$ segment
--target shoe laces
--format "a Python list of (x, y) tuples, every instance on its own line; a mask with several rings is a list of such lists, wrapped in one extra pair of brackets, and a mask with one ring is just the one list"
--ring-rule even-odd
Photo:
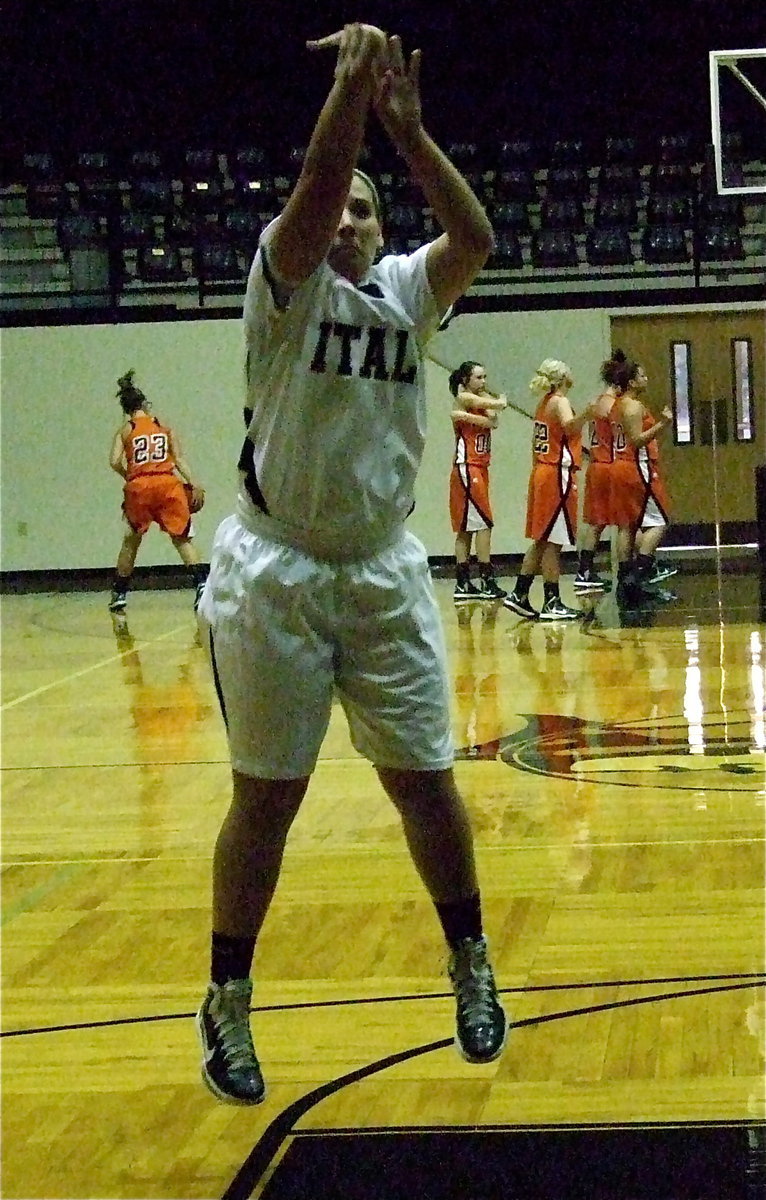
[(218, 988), (210, 1006), (210, 1012), (219, 1037), (222, 1051), (229, 1067), (238, 1070), (252, 1069), (257, 1062), (249, 1021), (249, 1011), (252, 992), (252, 984), (250, 980), (232, 980)]
[(492, 970), (487, 959), (487, 949), (485, 940), (465, 939), (454, 952), (450, 967), (450, 974), (454, 987), (459, 1009), (466, 1022), (475, 1026), (489, 1024), (493, 1018), (497, 1005), (496, 987)]

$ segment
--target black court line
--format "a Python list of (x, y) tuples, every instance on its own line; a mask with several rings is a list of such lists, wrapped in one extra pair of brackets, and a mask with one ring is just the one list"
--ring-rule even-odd
[[(391, 1067), (428, 1053), (449, 1047), (453, 1041), (452, 1037), (441, 1039), (391, 1055), (345, 1074), (313, 1090), (292, 1103), (272, 1120), (222, 1196), (222, 1200), (247, 1200), (270, 1167), (287, 1137), (293, 1134), (293, 1125), (321, 1101), (352, 1084), (381, 1073)], [(752, 988), (755, 983), (739, 983), (706, 988), (662, 993), (655, 995), (586, 1006), (519, 1020), (511, 1023), (511, 1031), (527, 1026), (540, 1025), (573, 1017), (687, 997), (709, 995)]]
[(450, 1200), (763, 1200), (766, 1180), (766, 1125), (751, 1121), (715, 1122), (635, 1122), (591, 1124), (417, 1127), (376, 1131), (360, 1130), (337, 1133), (332, 1130), (296, 1131), (260, 1194), (262, 1200)]
[[(737, 980), (742, 982), (712, 989), (716, 991), (762, 986), (766, 987), (766, 973), (762, 972), (728, 974), (601, 981), (499, 988), (501, 995), (523, 995), (537, 993), (621, 987), (646, 987), (670, 984), (712, 982), (722, 980)], [(303, 1001), (250, 1007), (251, 1013), (287, 1012), (415, 1001), (453, 999), (453, 992), (432, 992), (314, 1001)], [(148, 1014), (140, 1016), (0, 1031), (0, 1039), (4, 1038), (127, 1026), (137, 1024), (193, 1019), (196, 1014), (191, 1012), (164, 1014)], [(546, 1018), (535, 1018), (513, 1023), (519, 1025), (531, 1023)], [(597, 1011), (598, 1009), (584, 1008), (573, 1012)], [(698, 994), (682, 991), (668, 995)], [(625, 1001), (618, 1004), (631, 1004), (635, 1001)]]

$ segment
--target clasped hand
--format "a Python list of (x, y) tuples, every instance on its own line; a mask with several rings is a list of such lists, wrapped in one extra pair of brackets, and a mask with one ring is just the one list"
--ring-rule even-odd
[(392, 140), (398, 145), (421, 126), (421, 108), (419, 82), (421, 52), (415, 49), (406, 63), (399, 35), (389, 35), (376, 27), (355, 22), (332, 34), (306, 43), (309, 50), (337, 48), (338, 54), (335, 72), (336, 79), (345, 79), (351, 82), (366, 84), (370, 89), (372, 107)]

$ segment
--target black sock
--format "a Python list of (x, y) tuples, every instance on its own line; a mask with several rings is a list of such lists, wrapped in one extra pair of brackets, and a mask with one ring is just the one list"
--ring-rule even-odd
[(218, 933), (213, 930), (211, 942), (211, 981), (220, 986), (233, 979), (244, 979), (250, 977), (255, 945), (256, 937), (237, 937)]
[(193, 564), (189, 567), (194, 585), (196, 588), (205, 583), (209, 572), (209, 568), (207, 564), (203, 564)]
[(653, 556), (638, 554), (635, 559), (635, 567), (637, 575), (640, 577), (649, 575), (654, 561)]
[(595, 550), (581, 550), (579, 557), (578, 572), (581, 574), (587, 574), (593, 569)]
[(130, 584), (131, 576), (124, 576), (117, 573), (116, 572), (113, 583), (113, 591), (119, 595), (124, 595), (126, 594)]
[(543, 585), (544, 589), (544, 600), (546, 603), (559, 598), (559, 586), (558, 582), (550, 582), (544, 581)]
[(479, 570), (480, 574), (483, 579), (489, 579), (494, 578), (494, 570), (491, 562), (479, 562)]
[(478, 892), (472, 896), (461, 900), (435, 903), (436, 910), (443, 929), (446, 940), (451, 949), (455, 949), (460, 942), (467, 938), (475, 940), (482, 938), (482, 924), (480, 896)]
[(534, 574), (518, 574), (513, 591), (514, 595), (520, 599), (527, 599), (534, 578)]
[(470, 567), (468, 562), (460, 563), (459, 561), (456, 565), (456, 580), (459, 585), (463, 586), (469, 582), (470, 574)]
[(622, 582), (626, 582), (630, 579), (632, 572), (632, 562), (622, 562), (618, 564), (618, 581)]

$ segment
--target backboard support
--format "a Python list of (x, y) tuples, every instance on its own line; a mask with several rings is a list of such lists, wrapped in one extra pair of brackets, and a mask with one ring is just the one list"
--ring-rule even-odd
[(752, 78), (752, 65), (761, 66), (760, 60), (766, 60), (766, 48), (718, 50), (709, 52), (710, 94), (711, 100), (711, 130), (716, 175), (717, 189), (720, 194), (766, 195), (766, 182), (760, 178), (747, 183), (740, 181), (735, 185), (727, 181), (724, 158), (724, 140), (722, 126), (721, 71), (728, 71), (752, 98), (755, 120), (759, 120), (758, 107), (763, 110), (761, 114), (764, 131), (764, 145), (766, 145), (766, 97)]

